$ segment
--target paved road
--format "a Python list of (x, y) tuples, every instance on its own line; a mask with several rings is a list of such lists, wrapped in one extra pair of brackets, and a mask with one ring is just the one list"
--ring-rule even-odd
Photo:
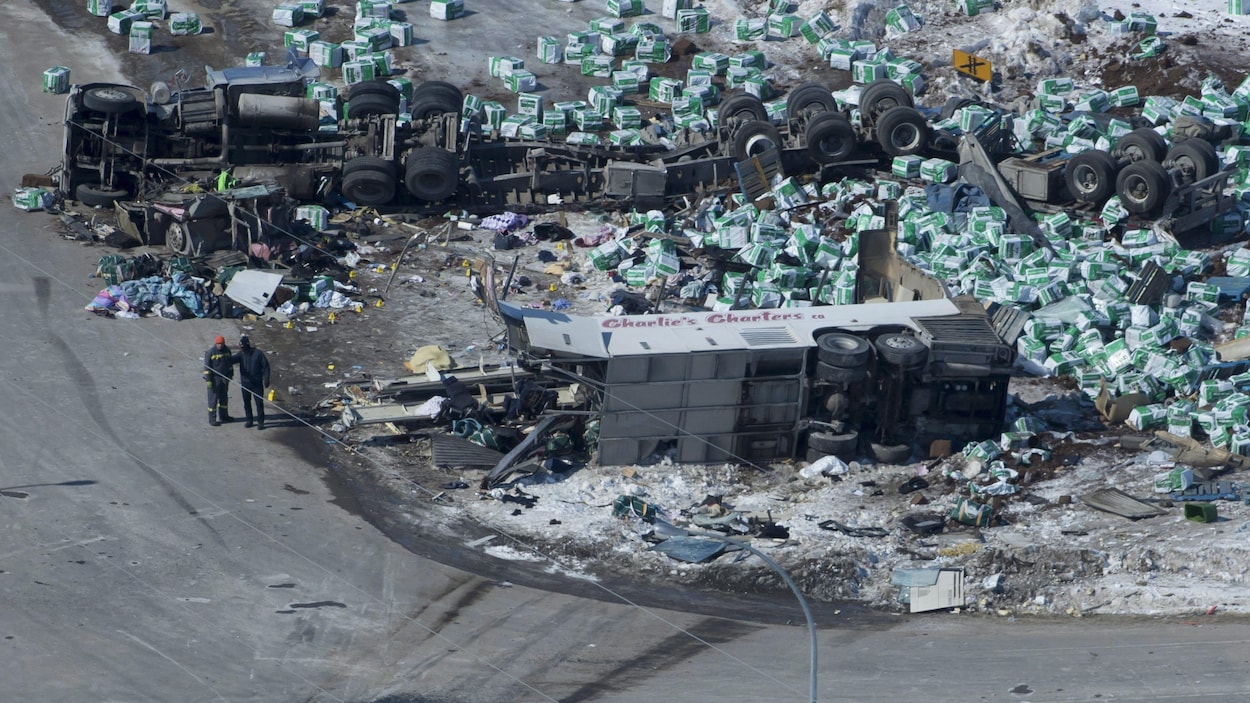
[[(203, 416), (198, 357), (215, 334), (237, 338), (235, 323), (104, 320), (81, 310), (102, 284), (86, 276), (104, 249), (58, 240), (45, 215), (23, 213), (0, 204), (0, 339), (0, 526), (0, 701), (116, 702), (303, 701), (493, 703), (499, 701), (805, 701), (808, 693), (808, 639), (803, 627), (763, 625), (631, 606), (604, 593), (592, 600), (509, 585), (514, 567), (503, 562), (469, 574), (416, 556), (380, 534), (352, 510), (353, 501), (315, 460), (318, 436), (287, 422), (261, 434), (237, 424), (210, 430)], [(1248, 691), (1246, 625), (1216, 616), (1187, 621), (1005, 621), (944, 614), (850, 621), (820, 611), (820, 701), (1236, 701)], [(61, 98), (38, 93), (39, 72), (53, 64), (89, 67), (96, 80), (111, 70), (92, 40), (59, 37), (24, 0), (8, 0), (0, 32), (0, 129), (0, 180), (7, 184), (56, 160)]]

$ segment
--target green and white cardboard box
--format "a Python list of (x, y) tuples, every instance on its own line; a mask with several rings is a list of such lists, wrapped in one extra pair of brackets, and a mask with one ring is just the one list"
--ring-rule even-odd
[(311, 43), (320, 39), (320, 33), (314, 30), (306, 29), (293, 29), (284, 32), (284, 47), (293, 47), (302, 54), (308, 55)]
[(609, 143), (613, 145), (619, 146), (638, 145), (644, 143), (640, 132), (636, 129), (623, 129), (609, 132), (608, 137)]
[(532, 91), (537, 88), (537, 80), (534, 74), (525, 70), (515, 70), (504, 76), (504, 83), (509, 90), (514, 93), (518, 93)]
[(127, 11), (116, 12), (108, 16), (107, 25), (108, 29), (112, 32), (124, 36), (128, 36), (132, 24), (137, 21), (143, 21), (144, 17), (142, 13)]
[(318, 66), (329, 68), (341, 68), (344, 58), (344, 53), (341, 45), (327, 41), (317, 40), (308, 44), (308, 56)]
[(650, 74), (650, 70), (647, 62), (634, 59), (626, 59), (620, 63), (619, 70), (633, 72), (641, 83), (649, 80)]
[(766, 38), (768, 26), (766, 18), (740, 18), (735, 21), (735, 39), (739, 41), (754, 41)]
[(414, 42), (414, 28), (413, 24), (406, 22), (391, 21), (386, 24), (392, 39), (392, 45), (398, 47), (411, 46)]
[(903, 34), (918, 30), (921, 26), (921, 22), (907, 5), (900, 5), (888, 11), (885, 17), (885, 22), (888, 33), (891, 29), (894, 33)]
[(245, 66), (253, 67), (258, 66), (263, 66), (267, 60), (267, 56), (266, 52), (249, 52), (245, 57)]
[(729, 66), (729, 56), (722, 53), (714, 52), (704, 52), (695, 55), (692, 59), (692, 69), (699, 69), (709, 71), (713, 75), (723, 75)]
[(918, 178), (920, 174), (921, 165), (924, 160), (922, 157), (914, 155), (893, 157), (891, 164), (891, 172), (896, 176), (903, 178)]
[(567, 47), (576, 47), (581, 46), (598, 47), (600, 43), (600, 34), (596, 31), (575, 31), (567, 33), (565, 42)]
[(543, 113), (544, 101), (544, 96), (540, 94), (530, 93), (522, 93), (518, 95), (517, 105), (517, 113), (535, 118), (541, 118)]
[(283, 3), (274, 7), (271, 14), (271, 21), (278, 26), (294, 27), (302, 23), (304, 19), (304, 12), (302, 6), (294, 3)]
[(171, 35), (175, 36), (192, 35), (197, 35), (203, 31), (202, 23), (198, 14), (189, 12), (178, 12), (170, 15), (168, 28)]
[(679, 10), (676, 16), (676, 20), (678, 31), (682, 33), (707, 33), (710, 27), (708, 10), (701, 8), (685, 9)]
[(593, 146), (601, 144), (601, 140), (598, 135), (579, 131), (574, 131), (569, 133), (565, 141), (569, 144), (578, 145), (588, 145)]
[(834, 23), (824, 11), (821, 11), (810, 17), (800, 27), (800, 34), (811, 44), (815, 45), (825, 36), (836, 29)]
[(377, 78), (376, 69), (374, 62), (370, 60), (358, 59), (342, 63), (342, 74), (344, 83), (348, 85), (353, 85), (361, 82), (374, 80)]
[(547, 127), (541, 123), (528, 123), (520, 126), (517, 136), (522, 139), (539, 141), (548, 139), (549, 133)]
[(632, 71), (613, 71), (611, 75), (612, 82), (612, 86), (627, 94), (639, 93), (640, 83), (638, 75)]
[(693, 7), (693, 0), (663, 0), (661, 6), (661, 16), (670, 19), (676, 19), (678, 11), (690, 9)]
[(655, 39), (644, 38), (639, 40), (635, 49), (635, 59), (649, 63), (667, 63), (671, 58), (671, 48), (667, 40), (663, 38)]
[(374, 67), (374, 73), (376, 77), (384, 77), (390, 75), (392, 70), (391, 61), (391, 55), (387, 52), (373, 52), (366, 54), (362, 54), (357, 57), (357, 61), (368, 61), (372, 63)]
[(623, 96), (623, 92), (612, 86), (592, 86), (588, 92), (588, 97), (589, 105), (603, 116), (610, 116), (613, 108), (620, 102)]
[(68, 92), (70, 84), (70, 78), (71, 72), (68, 67), (60, 66), (53, 66), (43, 72), (42, 79), (42, 90), (47, 93), (60, 94)]
[(372, 48), (368, 42), (357, 41), (353, 39), (343, 41), (340, 45), (343, 52), (343, 57), (344, 61), (350, 61), (359, 60), (372, 52)]
[(463, 0), (431, 0), (429, 12), (432, 18), (444, 21), (458, 19), (464, 15), (464, 5)]
[(129, 53), (147, 54), (151, 54), (151, 42), (154, 29), (153, 23), (149, 21), (137, 21), (131, 24), (129, 39)]
[(600, 17), (592, 19), (589, 23), (590, 32), (600, 35), (596, 39), (596, 45), (602, 37), (617, 34), (622, 34), (626, 32), (626, 24), (620, 19), (616, 17)]
[(1236, 15), (1245, 15), (1250, 14), (1250, 0), (1227, 0), (1227, 10), (1229, 14)]
[(306, 17), (310, 17), (319, 18), (323, 16), (325, 12), (325, 0), (299, 0), (299, 4), (303, 10)]
[(537, 42), (537, 57), (540, 62), (550, 64), (560, 63), (563, 59), (563, 46), (556, 37), (546, 36), (539, 36)]
[(490, 56), (488, 59), (489, 72), (492, 77), (501, 78), (512, 71), (524, 68), (524, 61), (519, 58), (511, 56)]
[(640, 40), (637, 36), (630, 34), (601, 34), (600, 52), (608, 56), (617, 57), (626, 56), (635, 50)]
[(87, 10), (90, 15), (100, 17), (108, 17), (113, 11), (112, 0), (87, 0)]
[(500, 103), (496, 101), (484, 101), (481, 107), (484, 124), (492, 130), (499, 130), (501, 127), (506, 115), (506, 108)]
[(525, 115), (509, 115), (502, 120), (499, 129), (500, 134), (504, 137), (514, 138), (519, 136), (521, 127), (532, 122), (533, 118)]
[(165, 0), (134, 0), (129, 7), (130, 11), (142, 13), (148, 19), (164, 20), (168, 12), (167, 5)]
[(610, 78), (613, 67), (613, 60), (611, 56), (597, 55), (592, 55), (581, 60), (581, 72), (583, 76)]
[(338, 98), (339, 92), (338, 88), (333, 84), (325, 82), (311, 82), (306, 87), (306, 97), (318, 100), (325, 100), (332, 101)]
[(852, 80), (857, 83), (867, 84), (879, 79), (886, 77), (886, 68), (884, 63), (876, 60), (861, 59), (853, 62), (851, 67), (852, 73)]
[(642, 0), (608, 0), (607, 5), (607, 10), (609, 14), (616, 18), (630, 17), (642, 15), (645, 9)]
[(484, 102), (480, 97), (470, 94), (465, 94), (462, 101), (462, 105), (461, 116), (465, 118), (472, 118), (477, 116), (481, 113)]
[(773, 14), (768, 16), (768, 36), (781, 38), (785, 39), (799, 35), (799, 29), (802, 24), (803, 19), (793, 14)]
[(371, 51), (381, 51), (393, 46), (393, 38), (388, 27), (380, 26), (376, 25), (355, 30), (353, 38), (357, 41), (365, 42), (369, 44)]
[(356, 15), (358, 18), (389, 19), (393, 9), (393, 3), (388, 1), (380, 0), (359, 0), (355, 4)]
[(598, 110), (588, 107), (574, 109), (572, 113), (572, 118), (574, 123), (580, 131), (597, 131), (602, 129), (603, 115)]
[(54, 200), (51, 192), (43, 188), (33, 187), (19, 187), (14, 190), (12, 198), (13, 205), (17, 208), (28, 212), (42, 210), (50, 206)]
[(737, 67), (763, 69), (767, 67), (767, 61), (763, 52), (756, 50), (748, 50), (729, 57), (728, 64), (731, 67)]
[(324, 206), (318, 205), (301, 205), (296, 207), (295, 214), (296, 221), (302, 220), (306, 222), (316, 230), (324, 230), (328, 223), (329, 212)]
[(631, 106), (618, 106), (613, 109), (612, 115), (613, 123), (620, 129), (634, 129), (641, 128), (642, 120), (642, 116), (641, 112), (638, 108)]
[(590, 45), (569, 45), (564, 48), (564, 61), (569, 64), (580, 65), (581, 61), (598, 53), (598, 47)]
[(671, 103), (673, 99), (680, 94), (682, 87), (681, 81), (675, 79), (662, 77), (655, 77), (650, 80), (648, 94), (649, 99), (660, 102)]
[(552, 109), (543, 113), (542, 118), (542, 123), (551, 135), (563, 134), (567, 131), (568, 121), (568, 115), (561, 111)]

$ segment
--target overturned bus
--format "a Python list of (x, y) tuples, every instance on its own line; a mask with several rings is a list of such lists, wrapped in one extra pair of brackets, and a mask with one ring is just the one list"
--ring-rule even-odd
[(972, 298), (949, 298), (941, 284), (894, 254), (892, 235), (883, 231), (862, 234), (857, 303), (850, 305), (624, 316), (580, 317), (498, 303), (509, 331), (508, 341), (525, 368), (555, 382), (577, 381), (600, 419), (597, 461), (603, 465), (629, 464), (663, 453), (681, 462), (764, 461), (798, 456), (813, 461), (829, 454), (849, 460), (869, 455), (881, 462), (903, 462), (916, 451), (928, 452), (935, 441), (947, 439), (956, 450), (964, 443), (994, 437), (1002, 430), (1015, 354), (1014, 340), (1022, 321), (1008, 311), (992, 317)]

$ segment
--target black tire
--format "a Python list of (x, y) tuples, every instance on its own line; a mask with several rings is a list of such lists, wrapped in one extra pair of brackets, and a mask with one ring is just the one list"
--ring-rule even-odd
[(830, 415), (833, 420), (841, 420), (846, 414), (850, 408), (851, 401), (849, 395), (844, 392), (833, 392), (826, 397), (824, 403), (824, 408)]
[(920, 112), (910, 107), (901, 106), (890, 108), (880, 116), (876, 124), (876, 134), (878, 142), (885, 153), (891, 156), (913, 155), (923, 151), (928, 142), (930, 128), (927, 121)]
[(381, 157), (367, 156), (360, 156), (349, 160), (343, 165), (343, 176), (359, 171), (372, 171), (394, 175), (395, 169), (394, 163)]
[(850, 368), (866, 365), (871, 354), (871, 346), (868, 341), (860, 337), (844, 333), (833, 332), (820, 335), (816, 340), (819, 360), (834, 366)]
[(1220, 168), (1220, 162), (1214, 146), (1205, 140), (1197, 139), (1189, 139), (1173, 146), (1167, 153), (1165, 162), (1169, 163), (1171, 168), (1181, 170), (1181, 183), (1191, 183), (1201, 180), (1217, 173)]
[(853, 459), (859, 447), (859, 436), (857, 431), (853, 430), (843, 434), (834, 434), (827, 432), (810, 432), (807, 437), (807, 446), (809, 451), (815, 451), (827, 455), (834, 455), (844, 459), (849, 455)]
[(864, 120), (867, 124), (874, 124), (891, 109), (897, 106), (912, 108), (914, 104), (912, 97), (902, 86), (890, 79), (884, 78), (872, 82), (865, 87), (861, 93), (859, 107)]
[(442, 81), (425, 81), (414, 88), (410, 108), (410, 112), (414, 120), (422, 119), (426, 120), (447, 113), (460, 113), (463, 103), (463, 95), (459, 88), (452, 84)]
[(1149, 127), (1142, 127), (1134, 130), (1120, 139), (1116, 144), (1115, 151), (1131, 162), (1146, 160), (1162, 162), (1167, 154), (1168, 146), (1164, 137)]
[(827, 383), (842, 384), (851, 384), (856, 383), (866, 378), (868, 369), (866, 365), (854, 367), (840, 367), (819, 360), (817, 364), (816, 375), (818, 379)]
[(792, 118), (803, 116), (810, 118), (818, 114), (835, 110), (836, 104), (832, 97), (831, 91), (823, 85), (818, 83), (805, 83), (790, 91), (786, 101), (787, 117)]
[(912, 447), (908, 444), (888, 444), (870, 443), (870, 450), (871, 456), (878, 462), (888, 464), (898, 464), (903, 463), (910, 459), (912, 452)]
[(735, 131), (733, 139), (732, 150), (735, 160), (742, 161), (758, 155), (764, 151), (771, 145), (780, 151), (783, 147), (783, 143), (778, 127), (766, 121), (753, 121), (745, 124)]
[(174, 222), (167, 228), (165, 238), (167, 247), (176, 254), (184, 256), (190, 256), (195, 254), (195, 239), (191, 234), (186, 223), (180, 223)]
[(115, 203), (129, 198), (130, 194), (126, 189), (102, 185), (98, 183), (81, 183), (75, 187), (75, 198), (83, 204), (92, 207), (111, 207)]
[(459, 185), (459, 164), (455, 154), (440, 148), (427, 147), (414, 150), (408, 156), (405, 177), (405, 185), (409, 193), (415, 197), (428, 202), (442, 201), (455, 193)]
[(352, 98), (347, 104), (346, 117), (350, 119), (364, 118), (369, 116), (398, 114), (399, 106), (399, 99), (373, 93), (366, 93)]
[(365, 95), (382, 95), (392, 99), (398, 104), (401, 96), (400, 90), (394, 85), (384, 80), (373, 80), (362, 82), (352, 85), (347, 96), (349, 101), (357, 99)]
[(83, 95), (83, 104), (87, 109), (106, 114), (123, 114), (139, 108), (141, 103), (133, 91), (123, 86), (111, 85), (88, 89)]
[(360, 169), (344, 175), (341, 190), (344, 196), (350, 200), (360, 205), (375, 206), (385, 205), (394, 199), (396, 187), (396, 179), (394, 174), (374, 170)]
[(757, 97), (748, 93), (736, 93), (725, 98), (720, 104), (717, 109), (719, 125), (728, 126), (734, 121), (740, 124), (749, 124), (754, 121), (768, 122), (768, 114), (761, 100)]
[(1132, 214), (1147, 217), (1155, 216), (1162, 207), (1170, 192), (1171, 187), (1170, 176), (1161, 164), (1153, 161), (1140, 161), (1128, 165), (1120, 171), (1116, 183), (1116, 190), (1120, 197), (1123, 207)]
[(1100, 204), (1116, 193), (1116, 174), (1120, 165), (1110, 153), (1092, 149), (1075, 155), (1069, 160), (1064, 174), (1065, 182), (1070, 193), (1075, 199), (1082, 202)]
[(878, 337), (875, 341), (875, 346), (880, 359), (891, 364), (905, 368), (912, 368), (922, 365), (927, 358), (928, 348), (914, 335), (902, 333), (890, 333)]
[(805, 140), (808, 153), (813, 160), (820, 164), (834, 163), (846, 160), (856, 151), (859, 140), (854, 128), (846, 117), (836, 112), (827, 112), (817, 115), (808, 122), (805, 133)]

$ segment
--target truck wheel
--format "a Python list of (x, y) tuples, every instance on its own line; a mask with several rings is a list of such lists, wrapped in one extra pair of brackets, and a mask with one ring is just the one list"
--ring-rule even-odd
[(929, 139), (929, 126), (923, 115), (913, 108), (904, 106), (896, 106), (885, 111), (876, 121), (876, 131), (878, 143), (889, 156), (899, 156), (916, 154), (923, 150)]
[(736, 93), (723, 100), (717, 110), (719, 125), (729, 125), (731, 120), (735, 120), (740, 123), (749, 124), (753, 121), (768, 122), (768, 115), (761, 100), (757, 97), (748, 93)]
[(906, 89), (891, 79), (883, 78), (874, 81), (866, 86), (861, 93), (859, 106), (862, 114), (868, 124), (874, 124), (887, 112), (894, 107), (901, 106), (910, 108), (914, 107), (913, 99)]
[(1116, 189), (1126, 210), (1135, 215), (1150, 217), (1158, 213), (1170, 191), (1170, 176), (1161, 164), (1153, 161), (1140, 161), (1127, 165), (1117, 177)]
[(75, 187), (75, 198), (84, 205), (95, 207), (109, 207), (118, 201), (129, 199), (130, 193), (125, 189), (102, 185), (98, 183), (81, 183)]
[(735, 160), (742, 161), (761, 154), (770, 147), (774, 147), (780, 150), (783, 144), (780, 133), (777, 127), (768, 121), (753, 121), (745, 124), (735, 132), (733, 140), (733, 153)]
[(375, 93), (367, 93), (353, 97), (347, 104), (346, 118), (355, 119), (376, 115), (392, 115), (398, 113), (399, 105), (398, 99)]
[(863, 380), (867, 375), (867, 366), (846, 367), (836, 366), (823, 361), (817, 361), (816, 378), (827, 383), (844, 384), (851, 384)]
[(1103, 151), (1091, 149), (1073, 156), (1069, 161), (1064, 174), (1068, 190), (1075, 199), (1082, 202), (1099, 204), (1104, 202), (1114, 194), (1116, 183), (1115, 178), (1119, 165), (1112, 155)]
[(901, 333), (890, 333), (877, 338), (875, 344), (879, 357), (887, 362), (903, 368), (912, 368), (922, 365), (927, 358), (928, 349), (919, 339), (912, 335)]
[(1170, 162), (1171, 167), (1181, 170), (1182, 176), (1181, 183), (1192, 183), (1208, 177), (1218, 172), (1220, 164), (1215, 148), (1209, 142), (1199, 139), (1189, 139), (1173, 146), (1167, 153), (1165, 162)]
[(789, 118), (804, 116), (810, 118), (821, 113), (836, 110), (836, 105), (831, 93), (824, 85), (817, 83), (805, 83), (792, 90), (787, 97), (786, 106), (787, 114)]
[(344, 196), (358, 204), (369, 206), (376, 206), (388, 204), (395, 197), (396, 181), (394, 174), (366, 169), (359, 169), (344, 175), (341, 189)]
[(1163, 136), (1147, 126), (1133, 130), (1117, 142), (1115, 149), (1131, 162), (1143, 160), (1163, 161), (1168, 149), (1167, 143)]
[(188, 223), (171, 223), (166, 232), (166, 246), (176, 254), (184, 256), (190, 256), (195, 254), (195, 238), (190, 234)]
[(395, 171), (394, 164), (390, 161), (381, 157), (369, 156), (361, 156), (348, 160), (344, 165), (342, 169), (344, 176), (359, 171), (373, 171), (393, 175)]
[(867, 340), (850, 334), (840, 333), (825, 333), (816, 338), (819, 360), (831, 365), (850, 368), (865, 365), (868, 361), (871, 352), (871, 348)]
[(842, 458), (849, 456), (853, 459), (858, 449), (859, 441), (858, 431), (853, 430), (843, 434), (835, 434), (827, 432), (811, 432), (806, 439), (809, 452), (814, 451), (826, 455), (833, 455)]
[(891, 464), (898, 464), (906, 462), (911, 457), (912, 451), (912, 447), (908, 444), (888, 444), (870, 443), (870, 452), (873, 458), (880, 463)]
[(805, 138), (808, 154), (815, 161), (820, 164), (834, 163), (845, 160), (853, 154), (858, 144), (858, 139), (853, 126), (843, 115), (835, 112), (826, 112), (817, 115), (807, 123)]
[(371, 80), (358, 83), (352, 85), (348, 94), (348, 98), (349, 102), (365, 95), (382, 95), (392, 99), (398, 104), (401, 94), (400, 90), (394, 85), (387, 81), (383, 80)]
[(140, 102), (133, 92), (123, 86), (115, 85), (108, 85), (89, 89), (83, 95), (83, 103), (86, 108), (98, 112), (108, 114), (121, 114), (140, 108)]
[(409, 193), (419, 199), (430, 202), (442, 201), (454, 194), (458, 187), (458, 160), (454, 153), (438, 148), (418, 148), (408, 155), (405, 177), (405, 184)]
[(413, 93), (410, 110), (413, 119), (421, 119), (426, 120), (445, 113), (460, 113), (463, 102), (463, 96), (459, 88), (452, 84), (442, 81), (426, 81), (415, 87)]

